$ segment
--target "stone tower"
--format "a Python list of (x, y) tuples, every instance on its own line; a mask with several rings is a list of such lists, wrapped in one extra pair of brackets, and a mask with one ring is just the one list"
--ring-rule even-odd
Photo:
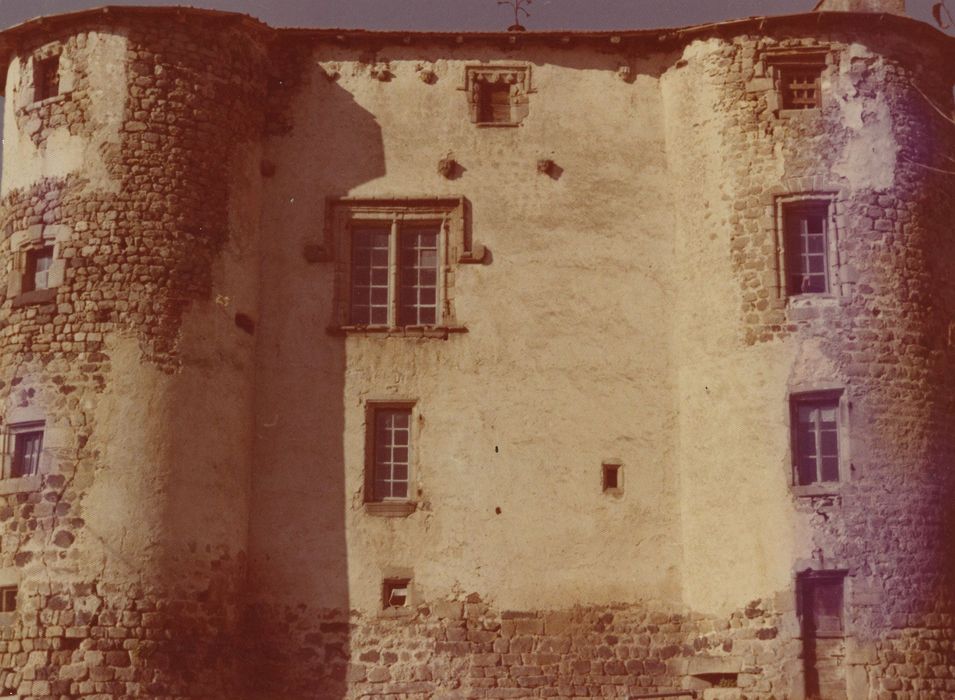
[(273, 29), (242, 15), (170, 8), (110, 8), (36, 20), (0, 33), (5, 79), (0, 316), (0, 693), (26, 699), (151, 697), (223, 699), (616, 697), (698, 692), (702, 698), (851, 700), (955, 697), (955, 555), (951, 541), (955, 461), (955, 182), (951, 39), (902, 15), (903, 3), (821, 3), (818, 13), (651, 32), (465, 34)]

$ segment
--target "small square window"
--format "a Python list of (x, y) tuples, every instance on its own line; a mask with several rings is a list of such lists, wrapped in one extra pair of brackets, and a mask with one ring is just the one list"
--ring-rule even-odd
[(829, 201), (801, 201), (784, 204), (782, 214), (787, 281), (786, 286), (788, 295), (817, 294), (826, 294), (830, 292), (829, 236)]
[(479, 100), (479, 123), (511, 123), (511, 86), (504, 82), (489, 82), (483, 81), (478, 84)]
[(52, 246), (27, 249), (21, 291), (25, 292), (48, 289), (50, 269), (52, 267), (54, 250)]
[(518, 126), (527, 115), (529, 107), (528, 96), (531, 92), (530, 66), (481, 65), (465, 67), (464, 89), (468, 94), (471, 121), (481, 126)]
[(404, 578), (399, 579), (385, 579), (383, 582), (383, 598), (382, 603), (384, 609), (395, 609), (408, 607), (410, 600), (410, 579)]
[(0, 586), (0, 613), (10, 613), (16, 611), (17, 606), (18, 586)]
[(822, 483), (835, 483), (841, 480), (839, 435), (840, 429), (840, 394), (835, 391), (792, 396), (791, 406), (794, 482), (800, 486)]
[(44, 58), (34, 58), (34, 101), (40, 101), (59, 95), (59, 55), (55, 55)]
[(622, 464), (615, 462), (604, 462), (602, 465), (602, 485), (604, 493), (620, 493), (622, 490)]
[(797, 576), (797, 592), (800, 616), (804, 637), (840, 637), (844, 635), (844, 596), (845, 572), (808, 572)]
[(38, 473), (43, 446), (44, 424), (41, 420), (36, 422), (22, 423), (9, 425), (8, 442), (10, 453), (10, 463), (8, 478), (18, 478), (33, 475)]

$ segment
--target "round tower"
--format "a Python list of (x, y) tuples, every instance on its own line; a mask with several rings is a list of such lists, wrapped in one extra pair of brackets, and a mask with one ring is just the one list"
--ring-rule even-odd
[[(908, 20), (907, 37), (883, 32), (877, 16), (797, 17), (778, 32), (768, 25), (765, 36), (697, 41), (686, 47), (687, 69), (666, 79), (665, 96), (677, 118), (670, 124), (673, 170), (689, 174), (687, 198), (708, 204), (679, 213), (678, 255), (687, 274), (681, 283), (678, 333), (687, 346), (680, 368), (686, 600), (696, 611), (719, 612), (750, 598), (777, 611), (782, 653), (761, 670), (786, 697), (893, 697), (893, 691), (946, 693), (945, 667), (955, 662), (952, 527), (955, 455), (955, 352), (953, 346), (955, 247), (950, 234), (955, 177), (946, 173), (955, 142), (955, 128), (938, 113), (952, 109), (950, 48), (938, 33)], [(711, 533), (722, 532), (726, 543), (714, 547)], [(699, 270), (719, 271), (701, 283)]]
[(4, 454), (0, 493), (0, 584), (2, 592), (0, 693), (24, 697), (98, 696), (234, 697), (234, 659), (230, 654), (239, 617), (239, 592), (244, 576), (251, 444), (254, 324), (257, 302), (257, 243), (260, 135), (267, 78), (262, 26), (246, 18), (194, 11), (110, 9), (31, 22), (7, 31), (2, 224), (0, 331), (0, 377)]

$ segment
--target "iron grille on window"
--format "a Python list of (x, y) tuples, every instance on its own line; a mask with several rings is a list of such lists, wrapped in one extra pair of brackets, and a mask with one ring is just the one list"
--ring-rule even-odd
[(374, 500), (379, 501), (391, 499), (407, 499), (409, 491), (409, 466), (411, 410), (399, 408), (378, 408), (374, 412), (373, 479), (373, 492)]
[(821, 76), (822, 66), (805, 66), (803, 67), (788, 67), (781, 70), (781, 89), (784, 109), (812, 109), (821, 107)]
[(440, 222), (376, 222), (354, 225), (352, 231), (350, 324), (358, 325), (383, 326), (424, 326), (437, 324), (439, 320), (439, 268)]
[(789, 294), (827, 293), (829, 289), (828, 238), (828, 203), (806, 203), (786, 207), (784, 215), (785, 245), (787, 252), (787, 286)]
[(55, 96), (59, 94), (59, 56), (55, 55), (40, 59), (35, 59), (34, 70), (34, 101), (41, 101)]
[(820, 397), (796, 397), (792, 404), (794, 439), (794, 463), (796, 482), (799, 486), (823, 482), (836, 482), (840, 481), (838, 423), (839, 397), (834, 395)]

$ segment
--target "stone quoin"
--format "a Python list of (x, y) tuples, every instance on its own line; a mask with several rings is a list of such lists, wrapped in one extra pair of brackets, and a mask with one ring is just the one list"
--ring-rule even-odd
[(664, 30), (601, 32), (421, 33), (271, 28), (245, 15), (181, 8), (108, 7), (34, 20), (0, 32), (5, 97), (0, 260), (0, 695), (30, 700), (161, 698), (268, 700), (684, 696), (744, 700), (955, 698), (955, 202), (954, 39), (904, 15), (903, 0), (823, 0), (813, 12)]

